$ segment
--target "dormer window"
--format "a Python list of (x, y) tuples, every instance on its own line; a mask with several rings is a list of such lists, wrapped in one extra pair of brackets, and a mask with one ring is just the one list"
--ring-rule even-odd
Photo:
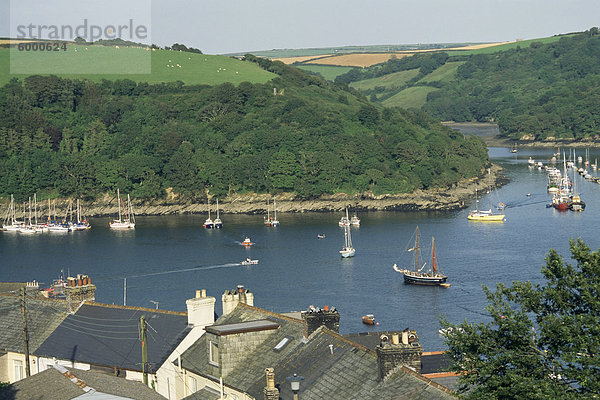
[(216, 366), (219, 366), (219, 350), (218, 343), (211, 341), (210, 340), (209, 353), (209, 363)]

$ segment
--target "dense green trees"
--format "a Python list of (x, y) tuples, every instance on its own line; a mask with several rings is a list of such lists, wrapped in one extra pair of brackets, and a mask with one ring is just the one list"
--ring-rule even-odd
[(575, 265), (567, 264), (556, 251), (551, 250), (542, 272), (546, 280), (544, 285), (516, 282), (510, 287), (499, 284), (495, 292), (485, 288), (491, 322), (475, 324), (466, 322), (455, 326), (443, 320), (443, 326), (451, 329), (446, 340), (455, 371), (464, 373), (460, 379), (463, 398), (476, 399), (486, 398), (495, 399), (565, 399), (594, 398), (600, 396), (600, 252), (592, 252), (580, 239), (571, 243), (571, 252)]
[[(96, 83), (49, 77), (31, 76), (23, 82), (14, 80), (0, 90), (0, 106), (6, 112), (0, 113), (0, 196), (14, 193), (19, 200), (37, 191), (39, 197), (63, 195), (93, 198), (117, 187), (135, 197), (152, 198), (163, 196), (167, 187), (189, 199), (200, 201), (208, 194), (222, 196), (233, 191), (275, 192), (293, 191), (307, 198), (340, 191), (350, 192), (372, 190), (376, 193), (408, 192), (418, 188), (449, 185), (462, 177), (478, 175), (487, 161), (485, 146), (478, 139), (464, 137), (438, 124), (426, 115), (396, 110), (380, 110), (347, 90), (283, 64), (249, 56), (249, 60), (281, 76), (266, 84), (243, 83), (236, 87), (228, 83), (217, 86), (185, 86), (180, 82), (151, 85), (125, 80)], [(412, 157), (403, 151), (407, 146), (419, 148), (419, 157)]]
[(565, 37), (553, 43), (545, 44), (534, 42), (527, 48), (520, 48), (492, 54), (479, 54), (468, 57), (465, 63), (458, 68), (456, 81), (442, 86), (440, 90), (430, 93), (423, 109), (441, 120), (470, 121), (498, 121), (502, 134), (515, 139), (526, 137), (540, 140), (551, 137), (573, 139), (596, 137), (600, 126), (600, 71), (600, 37), (596, 28), (584, 33)]

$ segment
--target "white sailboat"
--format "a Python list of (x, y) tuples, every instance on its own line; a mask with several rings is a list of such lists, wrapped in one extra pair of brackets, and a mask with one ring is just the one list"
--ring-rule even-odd
[(468, 215), (467, 219), (471, 221), (488, 222), (503, 222), (505, 219), (505, 213), (494, 213), (492, 209), (492, 198), (491, 175), (491, 170), (489, 173), (490, 178), (489, 193), (490, 206), (489, 210), (479, 210), (479, 200), (477, 197), (477, 188), (476, 191), (476, 210), (472, 210)]
[(32, 218), (31, 201), (31, 197), (29, 197), (28, 208), (28, 224), (24, 225), (19, 229), (19, 233), (28, 234), (32, 234), (37, 233), (42, 231), (37, 227), (37, 226), (32, 223)]
[(216, 202), (217, 206), (216, 210), (217, 214), (216, 220), (215, 218), (214, 223), (214, 228), (218, 229), (222, 228), (223, 224), (219, 214), (219, 202), (217, 198)]
[(77, 222), (72, 225), (73, 230), (80, 231), (87, 230), (91, 228), (90, 224), (89, 223), (85, 217), (84, 217), (82, 221), (80, 206), (80, 201), (81, 200), (77, 199)]
[(214, 223), (210, 215), (210, 203), (208, 199), (207, 198), (208, 212), (208, 217), (205, 221), (203, 225), (204, 228), (207, 229), (213, 229), (214, 227)]
[(273, 207), (274, 211), (274, 215), (272, 218), (270, 214), (269, 203), (268, 201), (267, 204), (267, 215), (264, 220), (264, 225), (267, 226), (276, 227), (280, 225), (280, 224), (277, 218), (276, 201), (274, 198)]
[(350, 225), (345, 225), (344, 228), (344, 245), (340, 251), (339, 252), (341, 256), (341, 257), (345, 258), (352, 257), (355, 255), (355, 250), (352, 245), (351, 234), (351, 230)]
[(19, 231), (20, 228), (23, 227), (24, 223), (23, 221), (19, 221), (16, 219), (16, 215), (14, 201), (14, 197), (11, 193), (11, 200), (8, 211), (3, 224), (3, 230), (8, 231), (12, 231), (14, 232)]
[(117, 189), (118, 206), (119, 214), (119, 218), (110, 222), (110, 228), (115, 229), (135, 229), (135, 220), (133, 212), (131, 205), (129, 193), (128, 196), (127, 208), (126, 209), (121, 198), (119, 189)]

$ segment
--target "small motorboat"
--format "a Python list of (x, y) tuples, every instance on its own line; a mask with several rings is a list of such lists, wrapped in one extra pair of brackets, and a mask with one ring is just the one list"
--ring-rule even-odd
[(244, 246), (248, 247), (253, 245), (255, 243), (252, 243), (250, 238), (248, 237), (246, 237), (242, 242), (241, 244)]
[(373, 325), (375, 324), (375, 320), (374, 315), (370, 314), (369, 314), (362, 316), (362, 322), (365, 324), (369, 325)]
[(248, 258), (245, 260), (240, 262), (241, 265), (255, 265), (259, 263), (259, 260), (257, 259), (253, 260), (253, 259)]
[(319, 239), (323, 239), (327, 236), (324, 234), (318, 234), (317, 237)]

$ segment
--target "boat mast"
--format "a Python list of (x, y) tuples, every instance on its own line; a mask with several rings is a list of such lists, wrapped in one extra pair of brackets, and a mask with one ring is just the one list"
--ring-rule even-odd
[(120, 191), (118, 187), (117, 191), (118, 203), (119, 218), (119, 222), (122, 222), (121, 208), (121, 204)]
[(277, 217), (276, 202), (275, 197), (274, 199), (274, 220), (277, 221)]
[(217, 214), (217, 219), (219, 219), (219, 205), (218, 198), (217, 198), (216, 202), (217, 206), (216, 204), (217, 210), (216, 208)]
[(415, 249), (415, 272), (418, 272), (418, 247), (419, 233), (419, 229), (417, 225), (416, 231), (416, 235), (415, 246), (414, 251)]
[(436, 274), (437, 270), (435, 259), (435, 239), (436, 238), (432, 237), (432, 268), (434, 274), (435, 272)]

